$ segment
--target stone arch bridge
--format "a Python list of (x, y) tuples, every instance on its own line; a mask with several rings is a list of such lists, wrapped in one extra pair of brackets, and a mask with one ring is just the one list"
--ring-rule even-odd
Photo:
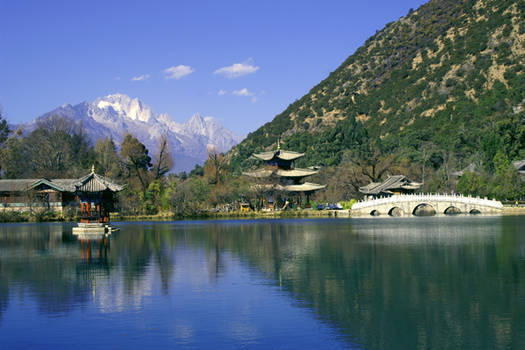
[(395, 195), (377, 199), (360, 201), (354, 204), (351, 210), (353, 216), (374, 216), (383, 215), (398, 216), (417, 215), (417, 212), (422, 208), (428, 212), (438, 214), (455, 214), (464, 213), (468, 214), (491, 213), (498, 213), (503, 210), (503, 206), (500, 201), (492, 200), (485, 198), (476, 198), (468, 196), (458, 195), (436, 194), (410, 194), (408, 195)]

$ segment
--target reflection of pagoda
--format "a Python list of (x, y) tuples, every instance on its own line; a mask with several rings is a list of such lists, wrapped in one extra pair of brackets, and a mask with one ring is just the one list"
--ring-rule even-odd
[(256, 190), (263, 193), (263, 206), (270, 208), (278, 208), (291, 201), (292, 197), (297, 198), (297, 204), (301, 204), (301, 195), (306, 195), (306, 207), (310, 207), (309, 202), (310, 195), (316, 191), (324, 188), (327, 186), (308, 182), (303, 182), (303, 178), (316, 174), (319, 170), (295, 168), (294, 161), (304, 155), (303, 153), (281, 150), (279, 141), (277, 150), (254, 154), (255, 158), (265, 161), (265, 167), (242, 174), (253, 178), (257, 183), (252, 186)]

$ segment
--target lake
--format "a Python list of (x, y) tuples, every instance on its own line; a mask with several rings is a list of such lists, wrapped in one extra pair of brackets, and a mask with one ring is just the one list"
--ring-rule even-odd
[(122, 229), (107, 240), (78, 241), (71, 233), (72, 224), (0, 224), (0, 349), (82, 348), (133, 349), (167, 348), (196, 349), (333, 349), (342, 348), (377, 349), (525, 349), (525, 216), (462, 216), (448, 217), (207, 221), (186, 221), (155, 223), (116, 223)]

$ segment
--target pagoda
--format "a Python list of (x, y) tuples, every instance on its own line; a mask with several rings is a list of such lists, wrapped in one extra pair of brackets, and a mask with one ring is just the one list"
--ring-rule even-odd
[(263, 207), (271, 209), (285, 208), (287, 203), (291, 204), (295, 198), (297, 204), (301, 205), (301, 198), (303, 194), (306, 198), (305, 208), (310, 208), (310, 196), (316, 191), (324, 188), (327, 186), (303, 181), (307, 177), (315, 174), (319, 171), (312, 167), (307, 169), (299, 168), (295, 168), (294, 161), (305, 154), (291, 151), (281, 150), (280, 145), (280, 141), (277, 142), (277, 150), (253, 154), (254, 158), (264, 161), (265, 165), (261, 168), (251, 171), (242, 173), (257, 182), (252, 186), (255, 190), (263, 193)]

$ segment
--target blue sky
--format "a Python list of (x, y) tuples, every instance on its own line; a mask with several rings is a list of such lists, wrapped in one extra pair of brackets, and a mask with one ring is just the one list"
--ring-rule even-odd
[(302, 96), (334, 70), (370, 36), (386, 24), (406, 14), (410, 8), (416, 9), (425, 2), (420, 0), (318, 1), (142, 1), (52, 1), (0, 0), (0, 103), (5, 117), (11, 124), (28, 121), (65, 103), (75, 104), (112, 93), (123, 93), (140, 99), (158, 113), (168, 113), (175, 121), (184, 122), (195, 112), (215, 117), (224, 125), (238, 133), (248, 133), (271, 120), (291, 103)]

